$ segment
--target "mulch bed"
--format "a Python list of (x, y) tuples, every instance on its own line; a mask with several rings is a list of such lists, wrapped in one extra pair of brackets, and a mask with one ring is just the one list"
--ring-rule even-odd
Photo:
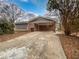
[(14, 38), (18, 37), (27, 33), (28, 32), (15, 32), (14, 34), (10, 34), (0, 35), (0, 42), (1, 42), (13, 39)]
[(70, 36), (65, 36), (64, 34), (60, 34), (58, 35), (60, 38), (60, 40), (64, 50), (67, 57), (67, 59), (79, 59), (79, 38), (78, 37)]

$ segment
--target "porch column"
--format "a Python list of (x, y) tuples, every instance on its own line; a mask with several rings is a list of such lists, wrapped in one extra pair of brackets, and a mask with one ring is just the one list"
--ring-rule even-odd
[(38, 25), (37, 29), (39, 32), (39, 24), (36, 25)]

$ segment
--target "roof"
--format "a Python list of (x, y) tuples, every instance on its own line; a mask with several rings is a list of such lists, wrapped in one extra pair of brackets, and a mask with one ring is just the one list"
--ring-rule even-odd
[(27, 24), (29, 22), (26, 21), (24, 22), (19, 22), (15, 23), (16, 25)]
[(55, 21), (55, 19), (47, 17), (43, 17), (39, 16), (39, 17), (34, 18), (28, 21), (30, 22), (35, 21), (41, 18), (42, 19), (44, 19), (50, 21)]
[(31, 19), (29, 19), (29, 21), (17, 22), (14, 23), (17, 25), (21, 24), (19, 25), (23, 24), (27, 24), (27, 23), (35, 21), (41, 18), (42, 19), (49, 20), (47, 21), (52, 21), (56, 22), (56, 18), (45, 17), (39, 16), (37, 17), (35, 17)]

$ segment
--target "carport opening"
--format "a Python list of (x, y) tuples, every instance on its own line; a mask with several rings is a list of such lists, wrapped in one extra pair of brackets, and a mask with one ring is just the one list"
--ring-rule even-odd
[(53, 31), (52, 28), (53, 30), (53, 25), (43, 25), (35, 24), (35, 27), (36, 31)]
[(49, 28), (45, 25), (39, 25), (39, 31), (49, 31)]

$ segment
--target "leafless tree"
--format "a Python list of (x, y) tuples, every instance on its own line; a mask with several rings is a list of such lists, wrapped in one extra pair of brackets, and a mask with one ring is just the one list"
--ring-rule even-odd
[(70, 21), (71, 21), (79, 17), (79, 0), (49, 0), (47, 5), (47, 9), (50, 11), (54, 10), (53, 9), (61, 11), (60, 12), (60, 13), (62, 21), (63, 26), (65, 30), (64, 31), (66, 35), (72, 34), (71, 33), (71, 29), (70, 31), (71, 26), (70, 25)]

